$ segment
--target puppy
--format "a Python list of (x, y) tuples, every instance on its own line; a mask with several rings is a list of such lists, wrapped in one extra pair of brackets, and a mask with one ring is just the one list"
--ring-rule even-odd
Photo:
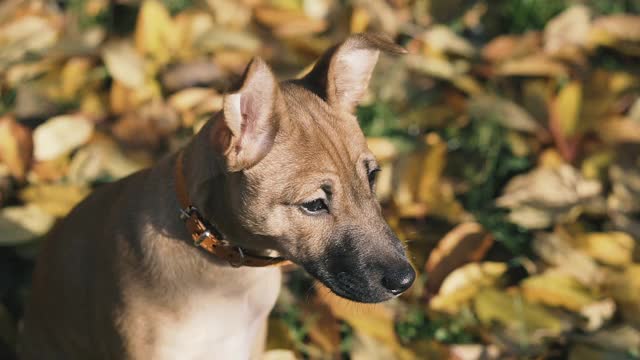
[(405, 51), (380, 35), (356, 34), (326, 52), (308, 75), (301, 79), (277, 82), (268, 66), (257, 57), (248, 65), (239, 90), (224, 97), (224, 109), (210, 120), (184, 149), (149, 168), (96, 190), (55, 227), (44, 244), (36, 267), (20, 345), (22, 359), (236, 359), (259, 358), (263, 348), (266, 320), (279, 292), (281, 275), (278, 267), (285, 259), (299, 265), (338, 295), (354, 301), (373, 303), (388, 300), (409, 288), (416, 277), (401, 243), (383, 219), (375, 194), (375, 176), (379, 169), (354, 115), (355, 107), (363, 97), (380, 51), (398, 54)]

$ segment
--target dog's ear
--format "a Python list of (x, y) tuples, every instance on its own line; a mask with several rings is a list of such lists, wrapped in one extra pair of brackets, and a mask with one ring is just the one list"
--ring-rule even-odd
[(310, 73), (300, 80), (302, 84), (316, 93), (331, 105), (340, 107), (346, 111), (352, 112), (366, 92), (371, 75), (377, 62), (380, 51), (384, 51), (393, 54), (405, 54), (406, 50), (392, 42), (388, 37), (377, 34), (362, 33), (352, 35), (343, 42), (329, 49), (318, 61)]
[(228, 171), (238, 171), (252, 167), (268, 154), (273, 144), (279, 125), (276, 110), (276, 102), (279, 96), (279, 86), (273, 74), (267, 64), (260, 57), (254, 57), (247, 67), (243, 76), (239, 90), (225, 96), (223, 103), (223, 111), (224, 121), (217, 121), (213, 128), (212, 140), (216, 149), (223, 154), (226, 160)]

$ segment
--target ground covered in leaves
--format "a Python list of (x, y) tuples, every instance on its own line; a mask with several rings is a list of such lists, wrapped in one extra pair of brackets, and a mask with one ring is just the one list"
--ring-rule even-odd
[(407, 245), (420, 276), (409, 293), (385, 305), (361, 306), (334, 297), (298, 269), (287, 269), (285, 287), (270, 321), (269, 358), (436, 359), (546, 358), (563, 359), (632, 359), (640, 357), (640, 20), (638, 0), (603, 1), (355, 0), (205, 0), (118, 0), (25, 1), (4, 0), (0, 7), (0, 358), (8, 356), (13, 346), (39, 242), (52, 225), (93, 189), (149, 165), (163, 155), (180, 147), (221, 105), (222, 96), (254, 54), (262, 55), (282, 78), (300, 75), (322, 51), (351, 32), (385, 31), (410, 52), (401, 58), (382, 57), (365, 102), (358, 110), (359, 119), (382, 166), (377, 189), (388, 220)]

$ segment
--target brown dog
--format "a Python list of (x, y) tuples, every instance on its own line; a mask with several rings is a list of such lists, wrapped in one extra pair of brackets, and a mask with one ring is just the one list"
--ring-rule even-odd
[(280, 288), (280, 270), (276, 267), (258, 267), (282, 260), (275, 253), (300, 265), (339, 296), (361, 302), (382, 302), (409, 289), (415, 277), (403, 247), (384, 220), (373, 190), (377, 166), (352, 111), (365, 92), (380, 50), (398, 54), (405, 51), (378, 35), (354, 35), (327, 52), (305, 78), (278, 83), (267, 65), (257, 57), (248, 65), (240, 90), (225, 97), (223, 111), (208, 122), (180, 154), (167, 157), (157, 165), (95, 191), (52, 231), (42, 250), (34, 276), (32, 293), (21, 341), (21, 356), (25, 359), (240, 359), (259, 356), (266, 322)]

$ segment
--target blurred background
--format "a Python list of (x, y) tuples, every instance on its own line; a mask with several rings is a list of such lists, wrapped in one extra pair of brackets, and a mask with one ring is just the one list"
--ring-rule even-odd
[(285, 270), (286, 284), (270, 320), (268, 346), (270, 359), (639, 359), (640, 353), (640, 0), (352, 0), (93, 0), (43, 1), (2, 0), (0, 12), (0, 359), (11, 359), (18, 326), (29, 291), (30, 274), (40, 241), (51, 226), (94, 188), (143, 168), (183, 145), (212, 114), (220, 110), (222, 97), (254, 54), (263, 56), (281, 78), (299, 76), (326, 48), (353, 32), (384, 31), (410, 52), (403, 57), (381, 57), (368, 95), (358, 110), (359, 120), (382, 167), (377, 189), (388, 221), (408, 246), (419, 277), (410, 292), (384, 305), (362, 306), (341, 301), (316, 290), (307, 274), (295, 268)]

